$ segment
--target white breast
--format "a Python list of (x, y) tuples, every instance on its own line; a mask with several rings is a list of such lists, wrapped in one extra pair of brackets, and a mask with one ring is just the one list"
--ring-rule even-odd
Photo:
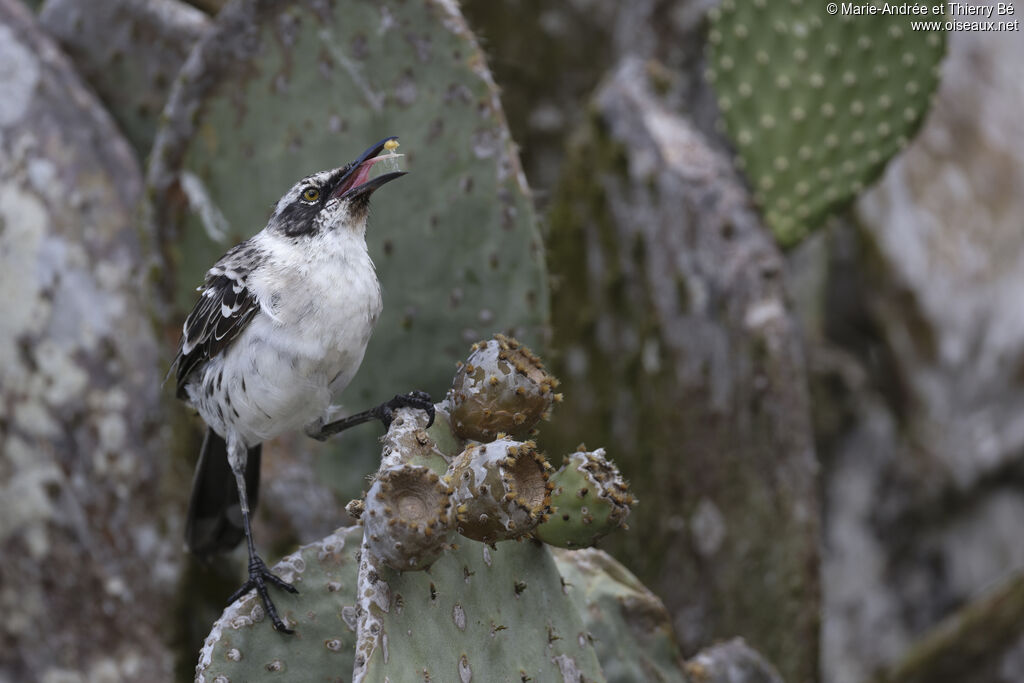
[[(284, 432), (298, 430), (323, 416), (334, 395), (344, 389), (358, 369), (382, 307), (381, 289), (362, 236), (348, 231), (331, 232), (320, 238), (312, 251), (277, 238), (264, 245), (270, 260), (269, 266), (253, 273), (250, 284), (263, 308), (219, 362), (210, 363), (205, 373), (215, 382), (216, 373), (223, 372), (223, 381), (232, 399), (232, 414), (224, 416), (251, 446)], [(218, 415), (207, 415), (200, 402), (192, 401), (207, 422), (218, 431)]]

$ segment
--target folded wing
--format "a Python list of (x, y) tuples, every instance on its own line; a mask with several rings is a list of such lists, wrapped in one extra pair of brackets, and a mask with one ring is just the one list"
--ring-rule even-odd
[(204, 285), (200, 289), (200, 298), (184, 323), (182, 337), (175, 361), (178, 398), (188, 399), (185, 388), (191, 374), (205, 363), (227, 349), (244, 330), (259, 310), (259, 302), (245, 283), (252, 264), (245, 260), (251, 259), (255, 251), (247, 242), (243, 242), (232, 249), (207, 272)]

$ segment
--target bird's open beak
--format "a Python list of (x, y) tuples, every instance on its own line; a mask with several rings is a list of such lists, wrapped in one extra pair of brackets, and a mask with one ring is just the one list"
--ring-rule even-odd
[(368, 181), (369, 174), (373, 166), (384, 158), (379, 156), (385, 148), (385, 144), (392, 140), (398, 140), (394, 135), (380, 141), (368, 149), (359, 157), (348, 165), (330, 195), (331, 198), (347, 199), (357, 195), (368, 195), (386, 183), (406, 174), (405, 172), (394, 172), (383, 174)]

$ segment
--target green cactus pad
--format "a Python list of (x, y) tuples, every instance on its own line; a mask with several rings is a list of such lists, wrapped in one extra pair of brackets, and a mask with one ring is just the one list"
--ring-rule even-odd
[(471, 444), (452, 464), (448, 477), (453, 493), (452, 499), (455, 506), (456, 528), (465, 537), (489, 543), (518, 538), (530, 532), (544, 517), (549, 509), (551, 488), (548, 482), (550, 466), (532, 442), (521, 442), (503, 438), (486, 444)]
[(349, 680), (353, 668), (356, 637), (355, 595), (357, 576), (356, 555), (363, 535), (362, 527), (342, 528), (319, 542), (304, 546), (275, 565), (273, 571), (300, 590), (295, 595), (272, 589), (274, 602), (282, 617), (295, 631), (295, 635), (285, 636), (272, 628), (255, 593), (250, 593), (229, 606), (215, 624), (201, 651), (195, 679), (197, 683), (211, 683), (224, 681), (295, 680)]
[(535, 532), (536, 538), (552, 545), (568, 548), (588, 547), (612, 531), (625, 525), (625, 521), (635, 500), (618, 470), (605, 456), (604, 448), (588, 452), (582, 449), (567, 457), (562, 467), (550, 477), (554, 488), (551, 498), (552, 512), (549, 518), (538, 526)]
[(929, 17), (828, 15), (824, 3), (807, 1), (725, 0), (710, 12), (708, 78), (715, 89), (725, 127), (738, 152), (737, 162), (750, 182), (766, 220), (780, 244), (791, 246), (822, 225), (828, 214), (851, 200), (880, 175), (889, 159), (907, 144), (926, 114), (939, 77), (939, 66), (945, 51), (945, 31), (912, 31), (911, 21)]
[(605, 552), (596, 549), (570, 550), (556, 549), (553, 554), (570, 598), (583, 619), (609, 683), (633, 683), (637, 681), (665, 683), (685, 683), (689, 680), (685, 674), (670, 615), (659, 599), (622, 565)]
[(473, 344), (471, 354), (465, 363), (460, 366), (447, 397), (453, 430), (463, 438), (484, 441), (494, 440), (499, 433), (506, 433), (518, 439), (526, 439), (535, 425), (548, 411), (552, 403), (561, 397), (552, 391), (558, 386), (558, 380), (548, 374), (539, 358), (518, 341), (499, 334), (494, 339)]
[(382, 576), (388, 585), (390, 598), (389, 611), (379, 615), (386, 647), (376, 647), (366, 666), (364, 680), (418, 683), (425, 681), (479, 681), (519, 683), (523, 681), (605, 681), (594, 648), (578, 611), (564, 591), (562, 580), (549, 549), (535, 542), (502, 543), (493, 548), (473, 541), (462, 540), (457, 551), (445, 554), (429, 571)]
[[(385, 135), (399, 135), (407, 176), (374, 195), (367, 239), (384, 291), (384, 310), (357, 376), (340, 399), (353, 413), (414, 388), (442, 396), (450, 384), (450, 369), (467, 344), (492, 330), (506, 330), (535, 341), (548, 312), (542, 245), (531, 200), (485, 59), (456, 6), (447, 0), (327, 3), (310, 0), (234, 0), (226, 5), (190, 56), (173, 87), (151, 157), (148, 179), (157, 225), (169, 236), (179, 235), (173, 286), (180, 311), (190, 307), (205, 270), (231, 245), (264, 227), (269, 206), (304, 174), (345, 164)], [(317, 467), (348, 496), (358, 492), (360, 474), (374, 468), (374, 430), (364, 429), (343, 433), (327, 447)]]

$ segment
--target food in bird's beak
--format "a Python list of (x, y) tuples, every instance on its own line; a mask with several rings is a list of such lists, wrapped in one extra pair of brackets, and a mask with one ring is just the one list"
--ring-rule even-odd
[(399, 163), (399, 159), (405, 156), (404, 154), (399, 154), (394, 151), (399, 147), (399, 142), (394, 139), (390, 139), (384, 145), (384, 152), (373, 159), (376, 162), (381, 161), (379, 172), (396, 172), (402, 170)]

